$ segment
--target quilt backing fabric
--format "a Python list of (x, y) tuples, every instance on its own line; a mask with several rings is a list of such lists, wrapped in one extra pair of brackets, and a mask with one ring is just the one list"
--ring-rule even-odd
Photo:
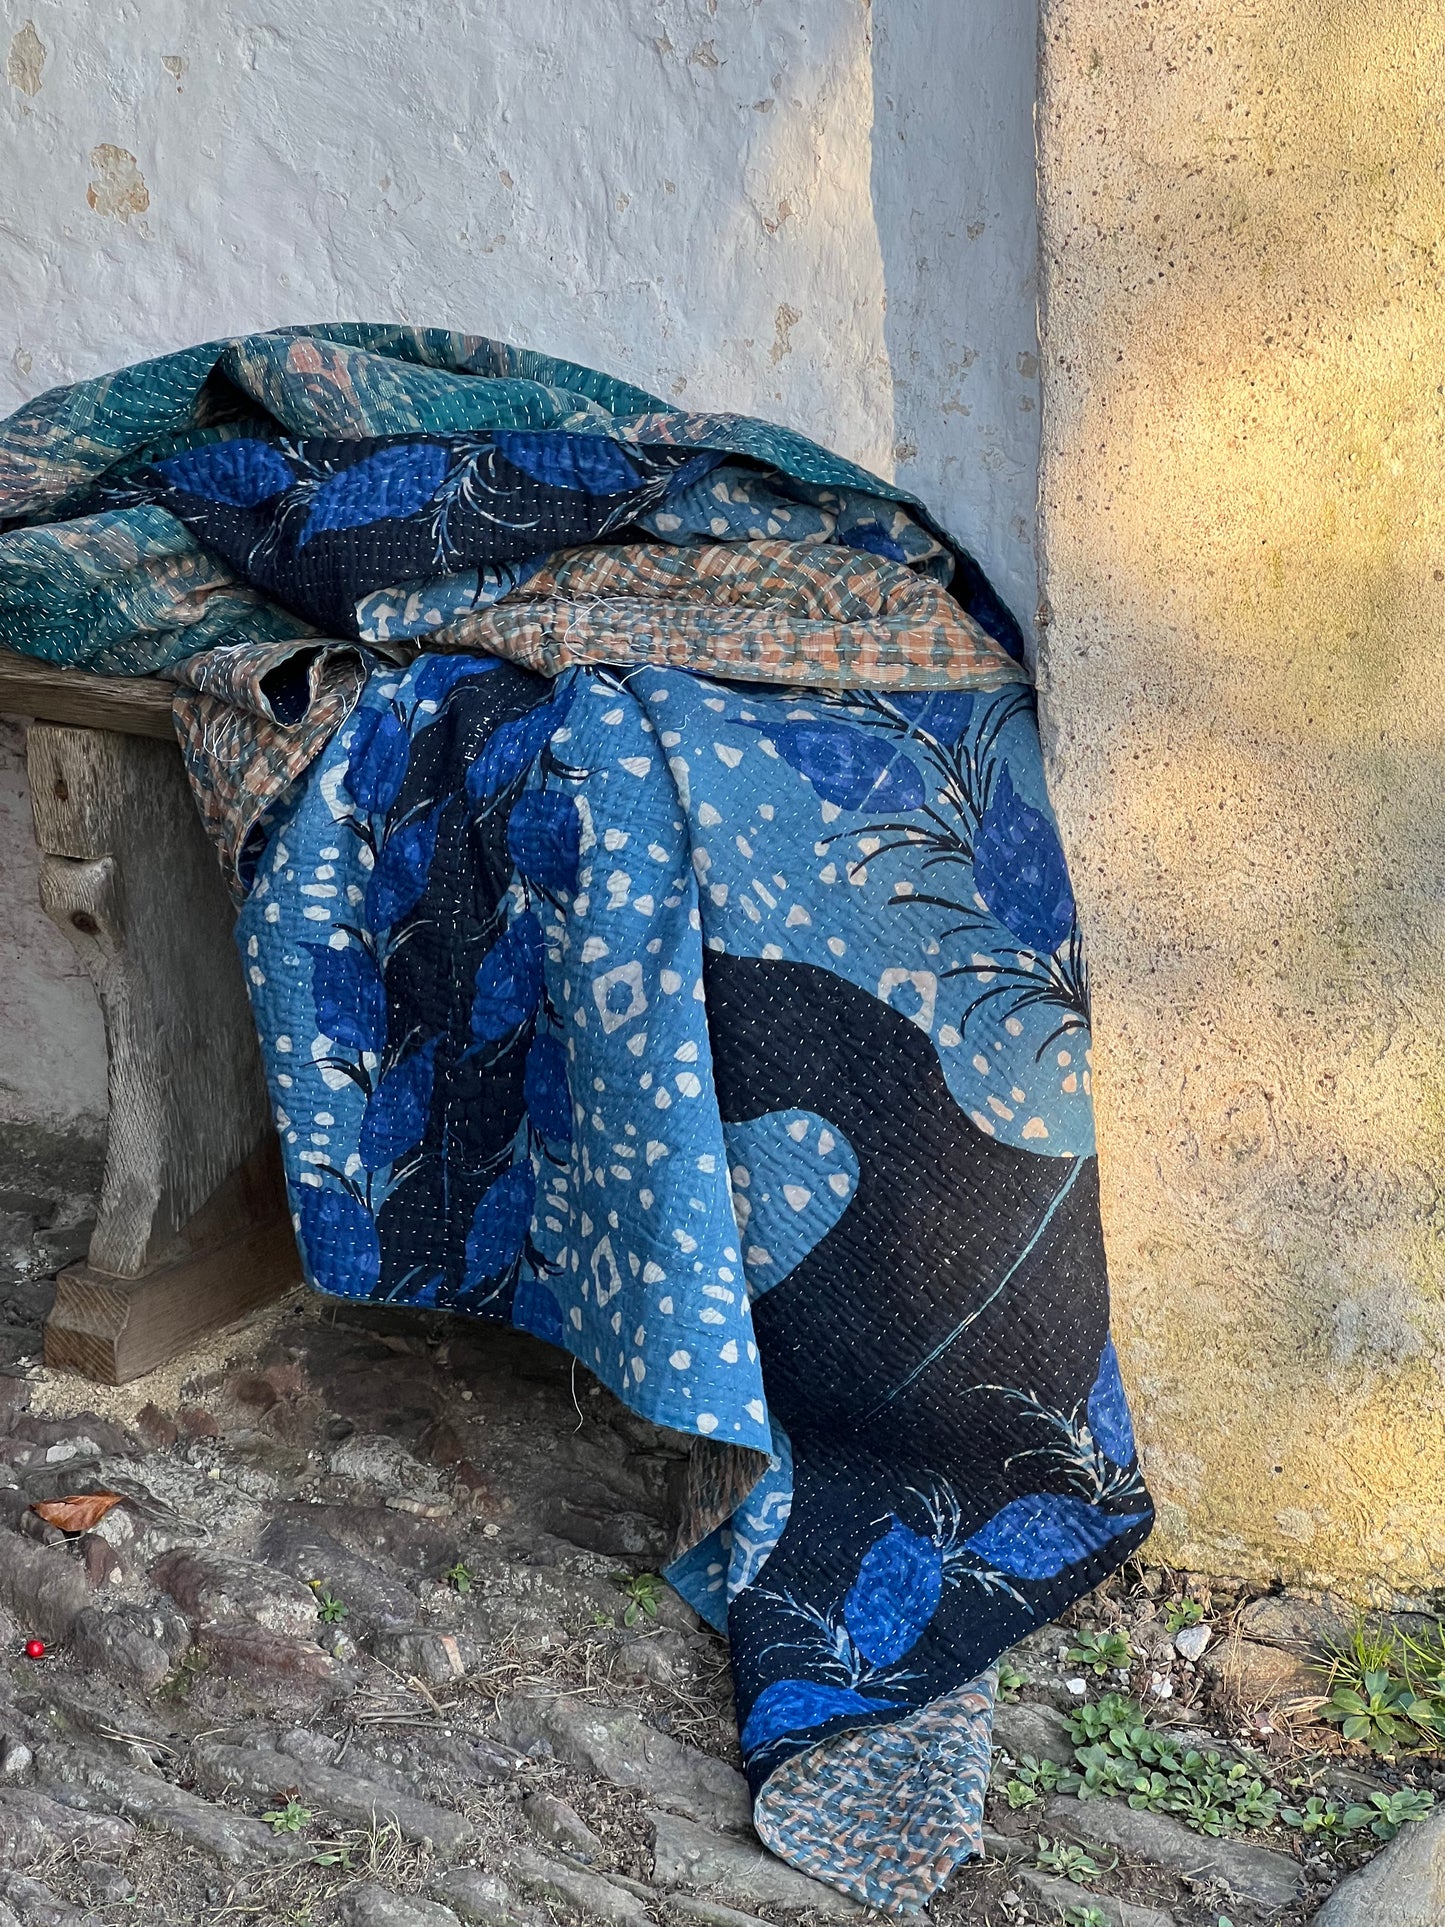
[(236, 635), (185, 664), (188, 761), (242, 896), (239, 927), (307, 1275), (322, 1292), (510, 1322), (566, 1349), (635, 1410), (695, 1441), (698, 1498), (669, 1577), (728, 1640), (759, 1834), (787, 1860), (881, 1908), (915, 1910), (979, 1844), (996, 1657), (1120, 1564), (1151, 1524), (1112, 1341), (1094, 1159), (1086, 968), (1015, 629), (976, 569), (916, 502), (794, 435), (737, 418), (683, 415), (590, 372), (472, 339), (357, 328), (292, 333), (190, 351), (89, 395), (45, 398), (0, 431), (0, 478), (22, 523), (0, 537), (0, 635), (60, 661), (97, 660), (56, 598), (43, 556), (93, 568), (108, 667), (148, 667), (183, 643), (195, 575), (208, 569)]

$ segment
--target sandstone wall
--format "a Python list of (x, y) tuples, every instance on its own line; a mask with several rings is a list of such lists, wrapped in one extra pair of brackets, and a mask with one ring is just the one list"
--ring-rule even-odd
[(1106, 1221), (1126, 1356), (1169, 1550), (1187, 1566), (1415, 1592), (1445, 1583), (1445, 1198), (1445, 812), (1443, 452), (1445, 13), (1423, 0), (1239, 6), (1215, 0), (1049, 0), (1044, 9), (1040, 120), (1046, 419), (1041, 528), (1048, 605), (1044, 692), (1052, 777), (1091, 941)]

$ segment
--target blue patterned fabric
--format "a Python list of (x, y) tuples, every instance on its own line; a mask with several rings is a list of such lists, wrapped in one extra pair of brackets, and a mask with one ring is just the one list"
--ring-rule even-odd
[[(909, 495), (788, 429), (736, 415), (687, 413), (597, 371), (503, 343), (444, 330), (354, 323), (295, 328), (212, 342), (38, 396), (0, 426), (0, 647), (111, 673), (154, 673), (210, 647), (307, 633), (382, 636), (357, 613), (357, 602), (377, 594), (429, 608), (429, 585), (475, 576), (484, 607), (489, 569), (536, 566), (549, 549), (588, 539), (623, 510), (667, 539), (692, 540), (703, 525), (726, 521), (731, 541), (788, 514), (797, 539), (838, 540), (919, 565), (943, 578), (983, 628), (1021, 659), (1020, 632), (976, 565)], [(726, 463), (726, 502), (698, 487), (717, 464)], [(526, 531), (527, 505), (549, 502), (553, 521)], [(510, 525), (511, 548), (480, 540), (479, 518), (494, 535)], [(670, 474), (676, 503), (653, 484)], [(435, 590), (459, 614), (455, 589)]]
[(913, 1763), (921, 1860), (888, 1852), (864, 1870), (809, 1866), (883, 1906), (922, 1902), (977, 1834), (945, 1828), (936, 1706), (977, 1684), (999, 1652), (1094, 1585), (1142, 1541), (1151, 1521), (1110, 1338), (1095, 1175), (1085, 969), (1027, 690), (817, 698), (668, 671), (569, 672), (552, 684), (487, 658), (423, 656), (408, 672), (377, 670), (352, 720), (277, 824), (240, 924), (308, 1274), (323, 1291), (508, 1320), (569, 1350), (637, 1411), (698, 1438), (755, 1449), (770, 1467), (734, 1516), (679, 1558), (671, 1578), (731, 1640), (746, 1767), (756, 1792), (831, 1737), (886, 1723)]
[[(1086, 969), (1068, 872), (1044, 785), (1031, 690), (977, 655), (955, 688), (815, 691), (704, 675), (705, 621), (696, 667), (569, 668), (551, 681), (485, 654), (423, 652), (403, 668), (365, 650), (362, 694), (289, 793), (268, 781), (238, 926), (307, 1277), (332, 1296), (496, 1319), (565, 1348), (636, 1411), (689, 1437), (715, 1504), (671, 1568), (673, 1582), (730, 1640), (745, 1763), (763, 1837), (799, 1866), (880, 1908), (918, 1909), (978, 1845), (995, 1659), (1122, 1563), (1152, 1522), (1110, 1332), (1093, 1137)], [(42, 398), (0, 427), (0, 643), (71, 664), (150, 670), (217, 642), (281, 643), (316, 629), (394, 646), (515, 595), (558, 547), (665, 542), (670, 577), (704, 544), (748, 544), (752, 593), (775, 545), (838, 543), (934, 578), (1017, 659), (1020, 635), (980, 573), (918, 503), (788, 430), (732, 416), (685, 414), (594, 372), (469, 336), (352, 325), (218, 342)], [(235, 738), (207, 711), (191, 751)]]

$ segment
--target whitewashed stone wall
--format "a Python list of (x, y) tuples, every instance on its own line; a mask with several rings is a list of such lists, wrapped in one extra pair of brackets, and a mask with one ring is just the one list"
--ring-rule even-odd
[[(922, 492), (979, 555), (1020, 617), (1032, 616), (1038, 431), (1032, 106), (1036, 28), (1029, 0), (465, 0), (318, 0), (303, 9), (266, 0), (130, 0), (120, 9), (75, 6), (71, 0), (8, 0), (0, 16), (0, 412), (40, 389), (205, 337), (312, 319), (397, 318), (487, 332), (599, 365), (694, 407), (732, 407), (784, 420)], [(94, 1104), (98, 1046), (61, 939), (27, 934), (0, 1015), (0, 1118)], [(24, 851), (12, 851), (0, 882), (7, 919), (31, 885)], [(41, 1047), (18, 1033), (31, 1014), (62, 1018), (64, 1042)]]

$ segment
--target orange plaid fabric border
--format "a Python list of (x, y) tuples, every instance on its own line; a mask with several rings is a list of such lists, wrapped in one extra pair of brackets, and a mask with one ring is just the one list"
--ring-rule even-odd
[(577, 665), (624, 667), (647, 663), (742, 679), (823, 687), (921, 688), (945, 686), (988, 689), (1029, 680), (1027, 673), (938, 583), (879, 556), (829, 545), (760, 541), (675, 548), (665, 544), (594, 546), (560, 553), (500, 603), (467, 615), (427, 638), (425, 646), (498, 654), (548, 676)]

